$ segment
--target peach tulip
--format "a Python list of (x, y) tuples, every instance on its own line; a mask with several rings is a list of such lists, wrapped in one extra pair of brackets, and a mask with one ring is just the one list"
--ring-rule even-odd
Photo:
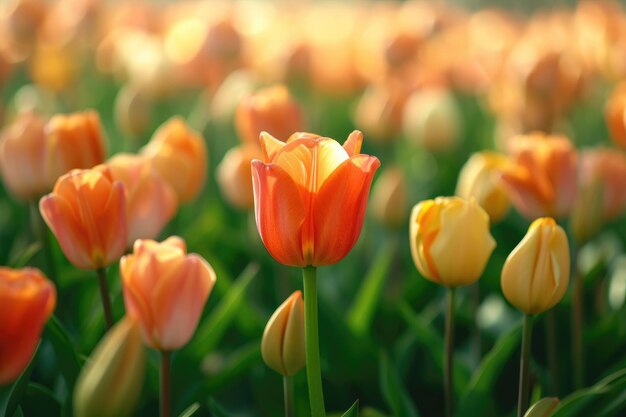
[(260, 138), (265, 160), (253, 160), (252, 167), (256, 222), (261, 238), (269, 252), (278, 262), (293, 266), (320, 266), (334, 264), (346, 256), (358, 239), (363, 223), (368, 195), (373, 176), (380, 163), (376, 157), (360, 154), (363, 137), (361, 132), (353, 131), (342, 147), (336, 140), (308, 133), (295, 133), (285, 143), (264, 132)]
[(83, 170), (73, 170), (59, 178), (52, 192), (41, 199), (39, 205), (42, 216), (58, 240), (65, 255), (74, 266), (85, 269), (99, 269), (111, 264), (122, 256), (126, 247), (127, 239), (126, 201), (124, 186), (121, 181), (114, 181), (109, 169), (102, 165), (93, 169)]
[(249, 209), (254, 207), (254, 200), (251, 177), (251, 161), (262, 157), (262, 151), (258, 145), (249, 143), (244, 143), (229, 150), (224, 156), (217, 169), (217, 181), (221, 191), (228, 203), (235, 207), (242, 209)]
[(148, 145), (144, 147), (141, 153), (149, 159), (159, 174), (174, 187), (180, 201), (185, 202), (194, 199), (203, 187), (207, 170), (207, 148), (203, 136), (189, 128), (182, 118), (174, 117), (163, 124), (154, 134)]
[(190, 340), (195, 330), (207, 299), (210, 294), (216, 279), (215, 273), (210, 265), (202, 258), (195, 254), (187, 255), (185, 242), (180, 237), (171, 237), (160, 243), (150, 240), (136, 240), (132, 254), (123, 257), (120, 262), (120, 267), (124, 298), (127, 314), (139, 320), (144, 341), (149, 346), (160, 351), (170, 351), (180, 348)]
[(172, 186), (163, 179), (153, 168), (148, 159), (140, 155), (124, 154), (118, 154), (105, 163), (109, 168), (113, 179), (121, 181), (125, 186), (127, 206), (128, 236), (128, 247), (137, 239), (152, 239), (156, 237), (171, 218), (175, 215), (178, 203), (177, 196)]
[(17, 378), (27, 365), (33, 355), (39, 340), (44, 325), (53, 312), (56, 302), (56, 292), (53, 284), (37, 269), (33, 268), (15, 269), (0, 267), (0, 385), (8, 384)]
[(502, 177), (512, 202), (523, 215), (530, 219), (542, 216), (564, 217), (569, 213), (575, 201), (577, 190), (577, 157), (575, 149), (569, 140), (565, 136), (547, 135), (537, 132), (532, 134), (518, 136), (512, 140), (512, 154), (511, 163), (504, 171)]

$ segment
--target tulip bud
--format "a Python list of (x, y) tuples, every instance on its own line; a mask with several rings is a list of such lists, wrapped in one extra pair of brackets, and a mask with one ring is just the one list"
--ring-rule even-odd
[(406, 183), (405, 176), (401, 169), (394, 167), (390, 167), (383, 172), (373, 187), (371, 208), (372, 214), (376, 220), (391, 229), (396, 229), (406, 224), (406, 217), (408, 212)]
[(114, 326), (102, 339), (86, 363), (77, 379), (74, 394), (74, 407), (76, 417), (124, 417), (132, 414), (139, 398), (145, 374), (145, 349), (142, 342), (139, 326), (136, 320), (126, 317)]
[(551, 308), (561, 300), (567, 290), (570, 272), (570, 257), (568, 239), (562, 228), (551, 218), (539, 218), (532, 223), (526, 235), (507, 258), (503, 267), (501, 277), (502, 290), (507, 300), (517, 308), (527, 314), (538, 314)]
[(259, 146), (249, 143), (245, 143), (231, 149), (226, 153), (217, 170), (217, 181), (221, 191), (228, 203), (237, 208), (244, 209), (251, 209), (254, 205), (254, 198), (251, 178), (252, 178), (251, 164), (252, 160), (262, 158), (262, 152)]
[(474, 200), (467, 201), (458, 197), (439, 197), (434, 200), (422, 201), (413, 208), (410, 218), (410, 240), (412, 257), (419, 271), (425, 278), (448, 287), (457, 287), (471, 284), (479, 279), (496, 244), (489, 231), (489, 216)]
[(508, 212), (510, 205), (508, 195), (501, 180), (501, 170), (508, 162), (507, 158), (494, 152), (485, 151), (473, 154), (462, 168), (459, 177), (456, 190), (456, 194), (461, 197), (466, 199), (475, 198), (478, 204), (487, 212), (492, 223), (500, 221)]
[(301, 291), (295, 291), (286, 301), (282, 303), (269, 319), (264, 331), (261, 349), (263, 359), (267, 366), (284, 376), (291, 376), (295, 374), (305, 366), (306, 359), (305, 350), (304, 315), (304, 304)]

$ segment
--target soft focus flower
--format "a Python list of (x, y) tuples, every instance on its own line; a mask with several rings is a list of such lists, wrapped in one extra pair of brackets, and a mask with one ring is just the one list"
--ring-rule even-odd
[(407, 187), (405, 175), (399, 167), (391, 167), (384, 170), (376, 182), (373, 187), (371, 201), (371, 212), (373, 217), (379, 222), (392, 229), (398, 228), (406, 224), (406, 218), (408, 213), (407, 200)]
[(456, 195), (466, 199), (474, 198), (477, 202), (488, 214), (491, 222), (495, 223), (501, 220), (508, 212), (510, 205), (510, 201), (506, 190), (501, 180), (502, 170), (508, 163), (508, 159), (504, 156), (494, 152), (486, 151), (473, 154), (465, 164), (460, 171), (456, 191)]
[(148, 130), (151, 122), (151, 103), (150, 99), (140, 92), (141, 91), (132, 85), (127, 84), (120, 89), (116, 97), (114, 108), (114, 115), (116, 124), (122, 133), (133, 138), (141, 136)]
[(570, 257), (568, 239), (562, 228), (551, 218), (539, 218), (532, 223), (526, 235), (507, 258), (502, 270), (501, 281), (502, 291), (509, 302), (526, 314), (538, 314), (551, 308), (561, 300), (568, 287), (570, 271)]
[(387, 83), (383, 84), (372, 84), (366, 89), (357, 104), (353, 117), (355, 125), (366, 133), (368, 137), (380, 142), (390, 142), (396, 139), (402, 125), (402, 118), (404, 105), (408, 95), (408, 89), (406, 85), (398, 83)]
[(44, 155), (46, 139), (44, 132), (44, 120), (32, 112), (24, 112), (19, 114), (17, 119), (3, 131), (0, 144), (0, 169), (4, 183), (13, 195), (21, 199), (30, 200), (37, 198), (50, 189), (44, 170)]
[(353, 131), (342, 147), (335, 140), (308, 133), (298, 133), (291, 136), (285, 143), (264, 132), (260, 138), (264, 156), (264, 161), (256, 160), (252, 162), (253, 183), (256, 221), (260, 236), (269, 252), (278, 262), (293, 266), (318, 266), (334, 264), (346, 256), (358, 239), (363, 223), (368, 195), (373, 176), (380, 163), (376, 157), (359, 154), (363, 137), (360, 131)]
[(489, 216), (474, 200), (467, 201), (458, 197), (439, 197), (433, 200), (426, 200), (419, 203), (413, 208), (410, 219), (410, 241), (412, 257), (420, 273), (429, 280), (448, 287), (456, 287), (471, 284), (479, 279), (496, 244), (489, 231)]
[(605, 116), (608, 128), (612, 139), (615, 144), (622, 147), (626, 147), (626, 82), (617, 86), (609, 98), (606, 105), (605, 112)]
[(153, 168), (149, 160), (145, 156), (128, 154), (117, 154), (106, 163), (114, 180), (121, 181), (124, 185), (126, 196), (128, 231), (128, 247), (137, 239), (155, 239), (166, 224), (175, 215), (178, 204), (177, 196), (172, 186), (161, 177)]
[(136, 320), (126, 317), (110, 330), (99, 343), (86, 363), (77, 379), (74, 394), (74, 408), (76, 417), (124, 417), (132, 415), (140, 395), (145, 374), (145, 349), (142, 342), (139, 325)]
[(103, 162), (105, 156), (103, 132), (98, 114), (92, 110), (65, 115), (55, 115), (50, 119), (45, 128), (47, 137), (44, 167), (49, 186), (53, 186), (59, 177), (73, 169), (84, 168), (91, 168)]
[(133, 254), (125, 256), (120, 260), (120, 268), (125, 304), (128, 315), (139, 320), (144, 341), (149, 346), (160, 351), (172, 351), (185, 345), (193, 335), (207, 299), (210, 294), (216, 279), (215, 273), (210, 265), (202, 258), (195, 254), (187, 255), (185, 242), (180, 237), (171, 237), (160, 243), (150, 240), (137, 240), (134, 245)]
[(512, 150), (511, 162), (504, 171), (502, 177), (512, 202), (516, 207), (526, 218), (532, 219), (542, 216), (564, 217), (569, 213), (576, 197), (577, 185), (577, 176), (576, 172), (577, 158), (575, 149), (569, 140), (564, 136), (547, 135), (537, 132), (532, 134), (519, 136), (513, 139), (511, 144)]
[(262, 151), (258, 145), (249, 143), (244, 143), (229, 150), (224, 156), (217, 169), (217, 182), (223, 195), (229, 204), (237, 208), (244, 209), (249, 209), (254, 207), (254, 200), (252, 184), (251, 164), (252, 160), (262, 158)]
[(15, 269), (0, 267), (0, 385), (7, 384), (15, 380), (27, 365), (31, 358), (39, 341), (43, 327), (55, 308), (56, 302), (56, 292), (53, 284), (37, 269), (33, 268)]
[(304, 367), (306, 359), (305, 350), (304, 317), (304, 304), (301, 291), (296, 291), (280, 305), (270, 318), (265, 328), (262, 340), (261, 351), (263, 359), (267, 366), (284, 376), (292, 376)]
[(243, 142), (258, 143), (259, 134), (264, 131), (283, 141), (287, 139), (293, 132), (302, 131), (304, 123), (299, 105), (294, 101), (286, 87), (282, 85), (276, 85), (259, 91), (255, 94), (244, 98), (239, 102), (236, 112), (236, 126), (239, 137)]
[(94, 169), (82, 170), (73, 170), (59, 178), (52, 192), (41, 199), (39, 205), (42, 216), (56, 237), (65, 255), (74, 266), (85, 269), (96, 269), (104, 267), (116, 261), (123, 255), (127, 241), (126, 201), (124, 186), (121, 181), (114, 181), (108, 169), (102, 166)]
[(174, 117), (163, 124), (154, 134), (148, 145), (144, 147), (141, 153), (150, 159), (157, 172), (174, 187), (181, 202), (186, 202), (195, 198), (204, 185), (207, 169), (207, 147), (202, 136), (188, 127), (181, 117)]

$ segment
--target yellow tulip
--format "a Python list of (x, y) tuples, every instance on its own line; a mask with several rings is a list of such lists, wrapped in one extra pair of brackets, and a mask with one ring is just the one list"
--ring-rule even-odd
[(526, 235), (508, 257), (502, 270), (501, 281), (502, 290), (508, 301), (520, 310), (527, 314), (538, 314), (551, 308), (561, 300), (567, 290), (570, 273), (570, 257), (568, 239), (562, 228), (551, 218), (539, 218), (532, 223)]

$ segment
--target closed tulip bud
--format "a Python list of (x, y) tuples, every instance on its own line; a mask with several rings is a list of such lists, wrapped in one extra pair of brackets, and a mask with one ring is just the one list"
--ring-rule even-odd
[(86, 363), (77, 379), (74, 394), (75, 417), (123, 417), (132, 415), (140, 395), (145, 375), (145, 349), (142, 342), (139, 326), (136, 320), (126, 317), (112, 328), (99, 343)]
[(103, 133), (98, 114), (94, 110), (64, 115), (56, 115), (52, 117), (45, 127), (47, 138), (45, 156), (45, 175), (51, 188), (59, 177), (73, 169), (91, 168), (103, 162), (105, 155)]
[(508, 194), (501, 180), (502, 169), (508, 164), (508, 159), (504, 156), (493, 152), (486, 151), (473, 154), (462, 168), (459, 177), (456, 190), (456, 194), (461, 197), (467, 199), (474, 198), (477, 202), (488, 214), (491, 222), (495, 223), (501, 220), (508, 212), (510, 205)]
[(239, 137), (243, 142), (258, 143), (259, 134), (264, 131), (283, 141), (287, 139), (292, 133), (303, 130), (303, 121), (299, 105), (294, 101), (286, 87), (282, 85), (277, 85), (261, 90), (253, 95), (244, 98), (239, 102), (236, 112), (236, 126)]
[(372, 190), (371, 207), (372, 214), (375, 219), (390, 229), (396, 229), (406, 224), (406, 218), (408, 214), (407, 199), (407, 186), (404, 174), (400, 168), (396, 167), (392, 167), (385, 170), (380, 176), (374, 185)]
[(195, 198), (201, 190), (204, 184), (207, 171), (207, 149), (206, 144), (202, 136), (188, 127), (181, 117), (174, 117), (162, 125), (154, 134), (148, 145), (144, 147), (141, 153), (149, 159), (159, 174), (173, 186), (181, 202), (186, 202)]
[(50, 189), (44, 170), (44, 161), (46, 137), (44, 133), (45, 122), (38, 116), (31, 112), (24, 112), (19, 114), (17, 119), (3, 131), (0, 144), (0, 169), (4, 183), (10, 192), (20, 199), (31, 200), (38, 198)]
[(28, 364), (38, 344), (43, 327), (55, 308), (56, 300), (56, 292), (54, 286), (39, 270), (34, 268), (14, 269), (0, 267), (0, 386), (10, 383), (15, 380)]
[(185, 345), (190, 339), (195, 331), (206, 301), (212, 290), (216, 279), (215, 273), (210, 265), (202, 258), (195, 254), (187, 255), (185, 242), (180, 237), (171, 237), (160, 243), (150, 240), (137, 240), (134, 245), (133, 253), (122, 258), (120, 262), (121, 279), (127, 315), (138, 319), (141, 329), (144, 342), (152, 348), (163, 351), (172, 351)]
[(439, 197), (433, 200), (422, 201), (413, 208), (410, 219), (410, 241), (412, 257), (420, 273), (427, 279), (447, 287), (457, 287), (471, 284), (479, 279), (496, 244), (489, 231), (489, 216), (474, 200), (467, 201), (458, 197)]
[(262, 357), (267, 366), (284, 376), (291, 376), (295, 374), (305, 366), (306, 359), (305, 350), (304, 317), (304, 304), (301, 291), (295, 291), (286, 301), (282, 303), (269, 319), (264, 331), (261, 348)]
[(217, 171), (217, 181), (223, 196), (233, 206), (240, 209), (249, 209), (254, 207), (254, 199), (252, 185), (251, 161), (262, 157), (262, 152), (259, 146), (251, 143), (247, 143), (234, 147), (228, 151), (219, 165)]
[(501, 276), (502, 291), (509, 302), (517, 308), (527, 314), (538, 314), (551, 308), (561, 300), (568, 287), (570, 271), (570, 257), (568, 239), (562, 228), (551, 218), (539, 218), (532, 223), (526, 235), (506, 259)]
[(122, 182), (126, 193), (128, 230), (128, 247), (137, 239), (151, 239), (156, 238), (168, 221), (175, 215), (178, 204), (177, 196), (172, 186), (161, 177), (153, 168), (149, 160), (141, 155), (119, 154), (109, 160), (106, 164), (110, 171), (113, 179)]
[(95, 269), (102, 268), (118, 260), (124, 253), (127, 242), (126, 202), (124, 185), (119, 181), (114, 181), (108, 168), (100, 166), (90, 170), (73, 170), (59, 178), (52, 192), (41, 199), (39, 205), (42, 216), (57, 239), (65, 255), (74, 266), (85, 269)]

